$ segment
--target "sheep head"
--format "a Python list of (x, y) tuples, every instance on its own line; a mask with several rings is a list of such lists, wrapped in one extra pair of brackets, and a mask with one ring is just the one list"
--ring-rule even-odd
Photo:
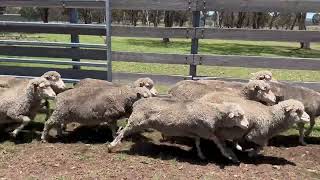
[(248, 97), (251, 100), (253, 100), (268, 104), (275, 104), (276, 102), (276, 98), (275, 94), (271, 91), (271, 88), (269, 84), (262, 80), (253, 80), (249, 82), (248, 83), (243, 90), (246, 92), (244, 92)]
[(63, 92), (66, 88), (66, 86), (62, 79), (61, 80), (61, 76), (58, 72), (54, 71), (49, 71), (47, 72), (40, 77), (42, 77), (49, 81), (51, 86), (53, 90), (57, 93)]
[(268, 71), (259, 71), (255, 73), (251, 73), (251, 75), (254, 76), (250, 79), (253, 80), (260, 80), (271, 81), (272, 79), (272, 72)]
[(290, 117), (288, 118), (294, 122), (292, 123), (309, 123), (310, 121), (310, 117), (305, 111), (305, 109), (303, 103), (297, 100), (289, 99), (290, 100), (283, 101), (278, 104), (283, 108), (283, 109), (286, 115)]
[(135, 90), (137, 94), (137, 96), (139, 99), (142, 98), (148, 98), (153, 96), (149, 89), (144, 86), (142, 87), (135, 87)]
[(41, 78), (37, 78), (30, 80), (29, 85), (30, 86), (32, 86), (33, 90), (33, 92), (37, 94), (40, 98), (47, 98), (54, 99), (56, 96), (56, 94), (51, 87), (51, 85), (49, 81), (48, 82), (45, 78), (39, 77)]
[(246, 117), (245, 116), (244, 110), (237, 104), (233, 103), (225, 103), (221, 104), (223, 105), (225, 110), (224, 113), (226, 113), (226, 117), (224, 121), (224, 126), (228, 128), (237, 127), (239, 127), (243, 129), (247, 129), (249, 127), (249, 123)]
[(158, 93), (154, 86), (154, 84), (153, 80), (147, 77), (148, 78), (140, 78), (134, 82), (134, 87), (146, 87), (148, 90), (149, 88), (149, 90), (152, 95), (152, 96), (156, 96)]

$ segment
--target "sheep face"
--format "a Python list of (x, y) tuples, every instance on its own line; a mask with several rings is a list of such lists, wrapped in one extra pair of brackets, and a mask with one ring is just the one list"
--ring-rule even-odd
[(271, 91), (271, 88), (269, 84), (265, 83), (266, 82), (259, 80), (255, 80), (257, 81), (251, 81), (249, 85), (250, 86), (249, 91), (251, 91), (250, 94), (253, 94), (257, 99), (259, 101), (263, 102), (267, 104), (275, 104), (276, 102), (276, 98), (275, 94)]
[(154, 83), (152, 79), (148, 78), (140, 78), (134, 82), (134, 86), (137, 87), (147, 87), (145, 88), (149, 89), (150, 92), (152, 96), (156, 96), (158, 93), (154, 86)]
[(284, 107), (284, 111), (285, 109), (286, 114), (293, 122), (294, 123), (309, 123), (310, 121), (310, 116), (306, 113), (304, 109), (304, 105), (299, 101), (295, 100), (286, 100), (288, 101), (283, 101)]
[(136, 89), (137, 96), (139, 99), (142, 98), (148, 98), (153, 96), (149, 89), (144, 86), (142, 87), (138, 87), (134, 88)]
[(35, 92), (37, 93), (40, 98), (45, 98), (54, 99), (56, 96), (56, 94), (51, 87), (51, 85), (47, 80), (43, 78), (39, 78), (39, 79), (32, 80), (31, 82), (34, 87)]
[(249, 123), (242, 108), (237, 104), (233, 103), (222, 103), (224, 104), (226, 109), (227, 109), (226, 116), (226, 122), (228, 122), (224, 124), (227, 128), (238, 127), (243, 128), (241, 129), (246, 129), (249, 127)]
[(50, 82), (52, 89), (57, 93), (59, 93), (65, 90), (66, 89), (66, 85), (65, 84), (61, 78), (60, 74), (58, 72), (52, 71), (50, 71), (46, 73), (41, 77), (43, 77)]
[(254, 77), (252, 79), (258, 80), (271, 81), (272, 79), (272, 72), (268, 71), (258, 71), (260, 72), (252, 73), (250, 74)]

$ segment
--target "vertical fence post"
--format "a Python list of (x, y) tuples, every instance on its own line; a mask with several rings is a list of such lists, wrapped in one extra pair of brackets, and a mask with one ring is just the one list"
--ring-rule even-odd
[[(200, 23), (200, 11), (193, 11), (192, 14), (192, 19), (193, 27), (199, 27)], [(198, 47), (199, 39), (195, 37), (192, 38), (191, 49), (191, 54), (198, 54)], [(192, 64), (191, 63), (189, 70), (189, 75), (192, 76), (192, 80), (193, 78), (193, 77), (197, 76), (197, 66)]]
[[(69, 9), (69, 17), (70, 23), (78, 23), (78, 14), (77, 9), (73, 8), (71, 9)], [(71, 43), (79, 43), (79, 35), (77, 34), (71, 34)], [(78, 65), (73, 65), (73, 69), (80, 69), (80, 66)], [(80, 61), (80, 59), (72, 59), (72, 61)], [(78, 48), (76, 47), (71, 47), (74, 48)]]
[(111, 42), (111, 14), (112, 14), (110, 5), (110, 0), (105, 0), (105, 4), (106, 18), (106, 41), (107, 51), (106, 49), (107, 56), (106, 54), (107, 60), (107, 80), (110, 82), (112, 82), (112, 59)]

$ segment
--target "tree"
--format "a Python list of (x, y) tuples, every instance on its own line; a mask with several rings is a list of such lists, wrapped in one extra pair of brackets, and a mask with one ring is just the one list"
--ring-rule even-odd
[(26, 7), (22, 7), (24, 8), (21, 8), (19, 12), (21, 15), (23, 17), (29, 20), (38, 20), (40, 16), (38, 11), (34, 8)]
[(80, 9), (78, 10), (79, 14), (79, 17), (81, 20), (82, 21), (86, 24), (91, 24), (92, 22), (92, 13), (91, 11), (93, 10), (89, 9)]
[[(173, 11), (165, 11), (165, 15), (164, 20), (165, 27), (173, 27), (174, 22), (174, 18), (175, 12)], [(163, 38), (163, 42), (166, 43), (170, 42), (169, 38)]]
[(48, 23), (49, 21), (49, 8), (37, 8), (37, 10), (39, 14), (41, 19), (44, 23)]
[(4, 14), (6, 10), (6, 7), (0, 7), (0, 15)]

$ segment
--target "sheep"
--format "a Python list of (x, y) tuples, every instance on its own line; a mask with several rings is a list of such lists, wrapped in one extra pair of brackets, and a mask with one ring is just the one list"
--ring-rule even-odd
[(183, 100), (191, 100), (198, 99), (207, 94), (216, 91), (221, 91), (233, 93), (250, 100), (260, 101), (267, 104), (273, 104), (276, 102), (276, 98), (272, 91), (270, 91), (270, 85), (265, 82), (261, 80), (253, 80), (244, 85), (242, 83), (234, 82), (229, 82), (209, 80), (205, 81), (206, 80), (195, 81), (185, 80), (187, 81), (182, 81), (178, 83), (172, 88), (169, 90), (169, 94), (176, 98)]
[[(299, 141), (302, 145), (306, 145), (306, 142), (304, 140), (304, 135), (309, 136), (315, 124), (315, 120), (320, 114), (320, 93), (308, 88), (293, 85), (289, 83), (274, 81), (267, 81), (271, 88), (271, 91), (276, 95), (277, 102), (290, 99), (295, 99), (302, 102), (304, 104), (306, 113), (310, 116), (310, 126), (304, 134), (304, 123), (298, 123), (299, 135)], [(223, 89), (223, 87), (244, 88), (246, 84), (239, 82), (228, 82), (212, 80), (202, 80), (197, 83), (206, 84), (201, 88), (204, 89), (208, 86), (215, 87), (218, 89)], [(179, 95), (179, 93), (183, 95), (183, 89), (178, 86), (177, 94)], [(187, 87), (190, 89), (192, 88)], [(188, 89), (184, 90), (187, 91)]]
[[(53, 89), (56, 94), (58, 94), (66, 90), (66, 86), (62, 79), (60, 74), (58, 72), (54, 71), (49, 71), (45, 73), (40, 77), (47, 79), (50, 83), (51, 88)], [(12, 77), (0, 77), (0, 92), (2, 92), (6, 91), (11, 88), (17, 86), (26, 86), (29, 82), (30, 81), (29, 79), (25, 79)], [(45, 102), (43, 103), (42, 104), (43, 107), (46, 107), (45, 112), (46, 114), (46, 118), (47, 120), (50, 114), (49, 109), (50, 111), (50, 105), (48, 99), (45, 99)]]
[(200, 99), (200, 101), (216, 103), (227, 102), (238, 103), (243, 110), (249, 122), (249, 127), (246, 131), (238, 128), (232, 128), (226, 129), (222, 128), (217, 131), (217, 137), (224, 139), (235, 139), (244, 137), (244, 139), (248, 141), (253, 142), (259, 146), (254, 148), (256, 149), (250, 153), (251, 155), (256, 154), (266, 145), (269, 139), (278, 134), (288, 129), (296, 123), (304, 123), (309, 122), (310, 116), (306, 113), (304, 109), (304, 105), (299, 101), (291, 99), (284, 101), (272, 106), (266, 106), (260, 103), (253, 101), (243, 99), (236, 96), (230, 96), (230, 94), (222, 92), (214, 92), (206, 95)]
[(45, 143), (48, 138), (48, 132), (53, 127), (57, 128), (58, 136), (62, 133), (61, 125), (75, 122), (85, 125), (96, 125), (105, 124), (110, 126), (114, 137), (115, 136), (117, 127), (116, 120), (120, 119), (120, 118), (129, 116), (131, 112), (133, 103), (142, 98), (147, 98), (152, 96), (150, 90), (145, 87), (114, 86), (102, 87), (104, 86), (92, 87), (83, 86), (77, 88), (71, 89), (57, 95), (56, 108), (49, 119), (45, 124), (41, 139)]
[[(81, 87), (84, 86), (121, 86), (121, 85), (114, 83), (102, 80), (89, 78), (85, 78), (87, 79), (80, 80), (75, 86), (75, 88)], [(148, 88), (153, 96), (157, 96), (158, 93), (155, 87), (154, 88), (154, 83), (152, 79), (145, 77), (147, 78), (140, 78), (135, 81), (132, 86), (133, 87), (144, 87)]]
[(272, 90), (278, 98), (279, 99), (283, 100), (294, 99), (301, 101), (304, 105), (305, 106), (305, 110), (308, 114), (310, 117), (310, 126), (304, 134), (304, 123), (302, 123), (298, 124), (299, 134), (299, 141), (302, 145), (306, 145), (306, 143), (304, 140), (304, 135), (309, 136), (315, 124), (315, 120), (319, 115), (320, 117), (320, 93), (308, 88), (303, 87), (299, 86), (295, 86), (288, 83), (282, 82), (269, 82), (272, 88)]
[[(228, 151), (225, 146), (221, 146), (218, 138), (216, 138), (214, 133), (216, 129), (227, 127), (234, 127), (234, 126), (245, 129), (248, 129), (248, 122), (242, 109), (237, 104), (231, 103), (216, 104), (203, 102), (191, 101), (179, 101), (169, 98), (163, 98), (155, 97), (141, 100), (134, 104), (133, 111), (128, 120), (128, 124), (119, 132), (117, 137), (108, 145), (108, 150), (111, 151), (118, 145), (125, 136), (143, 131), (150, 128), (159, 131), (164, 134), (171, 136), (194, 138), (197, 149), (198, 155), (201, 159), (205, 158), (200, 148), (200, 137), (214, 141), (218, 146), (223, 155), (234, 162), (238, 162), (238, 160), (233, 153)], [(224, 123), (221, 121), (227, 121)]]
[[(65, 84), (64, 83), (61, 78), (61, 76), (58, 72), (54, 71), (49, 71), (40, 76), (46, 79), (50, 82), (52, 88), (55, 92), (57, 94), (65, 90), (66, 88)], [(15, 86), (24, 85), (24, 86), (28, 84), (30, 80), (29, 79), (25, 79), (12, 77), (0, 77), (0, 88), (10, 88)]]
[(270, 71), (257, 71), (259, 72), (251, 73), (252, 78), (251, 76), (250, 80), (262, 80), (269, 81), (273, 80), (272, 72)]
[(11, 132), (12, 137), (16, 137), (19, 132), (34, 118), (39, 109), (41, 105), (41, 100), (44, 98), (55, 98), (56, 94), (51, 87), (49, 82), (44, 78), (36, 78), (29, 81), (26, 86), (18, 86), (4, 92), (0, 94), (1, 99), (0, 104), (0, 114), (1, 124), (10, 124), (21, 123), (15, 130)]

